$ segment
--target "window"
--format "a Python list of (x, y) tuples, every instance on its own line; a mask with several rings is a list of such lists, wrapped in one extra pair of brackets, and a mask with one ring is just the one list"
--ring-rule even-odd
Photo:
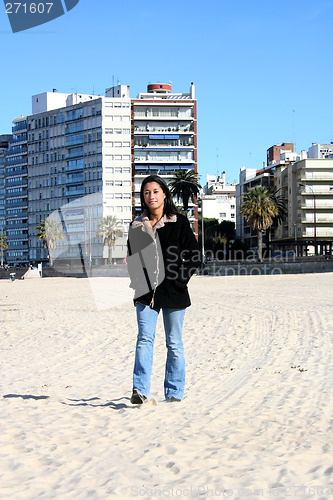
[(123, 147), (130, 147), (130, 142), (123, 142)]

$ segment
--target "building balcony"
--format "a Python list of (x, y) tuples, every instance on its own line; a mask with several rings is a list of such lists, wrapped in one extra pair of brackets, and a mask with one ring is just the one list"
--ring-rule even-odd
[(65, 182), (66, 185), (72, 184), (76, 184), (80, 183), (80, 184), (84, 182), (84, 176), (82, 172), (82, 175), (76, 175), (72, 177), (70, 176), (69, 175)]
[(19, 131), (27, 130), (27, 121), (25, 120), (20, 122), (19, 122), (15, 125), (12, 127), (12, 131), (14, 134)]
[(75, 189), (67, 189), (66, 192), (66, 196), (70, 197), (73, 196), (79, 196), (84, 195), (84, 188), (83, 186), (79, 186)]
[(15, 208), (27, 208), (28, 206), (28, 202), (25, 198), (25, 200), (16, 201), (12, 203), (9, 203), (7, 200), (6, 209), (9, 210)]
[[(326, 228), (316, 228), (316, 238), (317, 240), (321, 238), (328, 238), (332, 239), (333, 235), (332, 231), (330, 229)], [(305, 239), (313, 239), (314, 237), (314, 228), (306, 228), (306, 230), (304, 230), (299, 234), (298, 235), (298, 239), (304, 238)]]
[(194, 148), (194, 144), (193, 143), (185, 144), (180, 144), (179, 141), (174, 141), (174, 144), (163, 144), (151, 143), (135, 144), (134, 147), (137, 151), (156, 149), (154, 150), (169, 151), (182, 150), (186, 151), (195, 149)]
[(333, 192), (327, 184), (327, 189), (317, 187), (314, 191), (314, 193), (310, 190), (303, 191), (299, 194), (302, 196), (309, 196), (313, 198), (313, 196), (325, 196), (329, 195), (332, 196)]
[[(22, 154), (27, 153), (27, 147), (24, 145), (20, 145), (16, 146), (7, 151), (6, 156), (8, 158), (10, 158), (12, 156), (16, 156)], [(8, 164), (8, 159), (7, 162)]]
[(333, 180), (333, 175), (332, 168), (331, 166), (327, 166), (327, 171), (323, 172), (315, 172), (314, 171), (312, 175), (306, 174), (302, 174), (300, 180), (302, 182), (307, 182), (318, 181), (329, 182)]
[(72, 151), (69, 154), (65, 155), (65, 160), (69, 160), (75, 158), (83, 157), (84, 155), (83, 150), (82, 152), (81, 148), (77, 148)]
[(161, 163), (159, 162), (166, 163), (193, 163), (193, 158), (175, 154), (175, 155), (171, 156), (167, 155), (166, 156), (158, 155), (152, 155), (148, 153), (147, 155), (138, 155), (134, 154), (134, 161), (137, 163)]
[(28, 225), (28, 223), (21, 223), (17, 224), (9, 223), (7, 222), (6, 226), (6, 230), (21, 229), (27, 229)]
[(19, 159), (8, 159), (6, 162), (6, 167), (8, 167), (18, 165), (27, 165), (27, 157), (25, 156)]
[(80, 145), (84, 144), (83, 143), (83, 134), (79, 134), (81, 135), (78, 137), (74, 136), (70, 136), (66, 137), (65, 146), (66, 147), (70, 147)]
[(83, 110), (81, 109), (73, 109), (75, 110), (68, 111), (64, 120), (65, 123), (72, 121), (74, 121), (79, 120), (83, 118)]
[(22, 176), (26, 176), (27, 178), (27, 168), (21, 168), (17, 167), (14, 172), (9, 172), (11, 171), (7, 170), (7, 174), (6, 181), (7, 182), (12, 178), (14, 178), (18, 176), (18, 175)]
[(10, 138), (9, 144), (10, 144), (27, 143), (27, 135), (26, 133), (24, 134), (20, 134), (19, 136), (14, 136), (11, 140)]
[[(327, 209), (333, 210), (333, 203), (318, 203), (316, 199), (316, 211), (319, 210), (329, 210)], [(311, 206), (305, 205), (301, 205), (300, 209), (301, 208), (303, 210), (309, 210), (313, 211), (314, 209), (313, 203)]]
[(6, 181), (6, 187), (7, 189), (18, 186), (27, 187), (27, 177), (24, 178), (19, 180), (14, 177)]
[(177, 125), (169, 127), (147, 125), (148, 126), (140, 126), (134, 125), (134, 134), (136, 135), (143, 134), (147, 135), (147, 133), (151, 134), (152, 132), (156, 134), (161, 133), (166, 135), (171, 134), (171, 135), (175, 134), (194, 134), (192, 124), (189, 126), (179, 126)]
[(139, 113), (134, 111), (134, 116), (133, 118), (136, 122), (136, 120), (155, 121), (183, 121), (190, 122), (194, 120), (194, 116), (179, 115), (178, 113), (173, 115), (174, 114), (166, 115), (158, 115)]
[[(316, 219), (316, 224), (329, 224), (333, 226), (333, 214), (328, 214), (330, 215), (322, 216), (317, 216)], [(314, 225), (314, 218), (312, 217), (311, 219), (307, 218), (302, 218), (301, 221), (302, 224), (309, 224)]]

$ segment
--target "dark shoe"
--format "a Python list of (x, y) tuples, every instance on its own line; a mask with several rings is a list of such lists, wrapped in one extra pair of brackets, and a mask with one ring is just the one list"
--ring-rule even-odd
[(134, 389), (131, 397), (130, 402), (133, 404), (143, 404), (147, 399), (147, 397), (142, 394), (136, 389)]
[(173, 397), (167, 398), (167, 402), (181, 402), (181, 399), (177, 398), (172, 396)]

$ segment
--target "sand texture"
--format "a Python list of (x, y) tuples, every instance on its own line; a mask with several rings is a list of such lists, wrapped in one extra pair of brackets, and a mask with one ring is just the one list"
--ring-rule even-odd
[(104, 500), (110, 498), (227, 498), (238, 499), (333, 498), (332, 423), (332, 388), (333, 274), (221, 277), (194, 276), (190, 283), (192, 305), (186, 312), (184, 330), (187, 377), (185, 396), (181, 403), (166, 403), (163, 396), (165, 347), (162, 317), (158, 320), (150, 401), (140, 407), (130, 404), (136, 331), (136, 319), (127, 278), (94, 278), (88, 279), (58, 278), (0, 281), (0, 499), (19, 499)]

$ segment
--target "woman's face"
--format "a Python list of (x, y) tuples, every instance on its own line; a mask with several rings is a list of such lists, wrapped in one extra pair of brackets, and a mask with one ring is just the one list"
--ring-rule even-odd
[(157, 212), (161, 210), (163, 211), (164, 205), (165, 194), (163, 190), (160, 185), (156, 182), (148, 182), (144, 187), (143, 194), (145, 203), (148, 208), (150, 212)]

